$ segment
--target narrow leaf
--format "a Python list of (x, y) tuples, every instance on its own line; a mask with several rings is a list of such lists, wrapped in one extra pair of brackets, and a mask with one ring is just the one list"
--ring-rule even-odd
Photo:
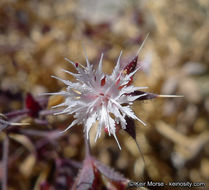
[(87, 190), (91, 189), (91, 188), (93, 185), (95, 177), (93, 168), (92, 161), (90, 158), (86, 158), (83, 163), (83, 166), (79, 173), (79, 174), (72, 188), (72, 190)]
[(95, 167), (100, 171), (98, 172), (100, 172), (106, 177), (111, 180), (121, 182), (126, 182), (127, 180), (123, 175), (118, 172), (115, 171), (111, 168), (96, 160), (94, 162)]

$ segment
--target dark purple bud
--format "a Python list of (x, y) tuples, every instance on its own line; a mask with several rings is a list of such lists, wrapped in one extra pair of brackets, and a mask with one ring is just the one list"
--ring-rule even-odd
[(26, 105), (26, 109), (27, 108), (30, 110), (29, 115), (32, 117), (37, 117), (39, 113), (40, 110), (42, 109), (40, 105), (34, 98), (30, 93), (28, 93), (25, 100)]

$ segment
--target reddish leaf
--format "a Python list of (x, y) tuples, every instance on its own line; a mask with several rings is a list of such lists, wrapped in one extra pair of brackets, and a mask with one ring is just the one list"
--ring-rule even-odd
[(95, 178), (94, 169), (92, 164), (92, 160), (93, 161), (91, 157), (88, 157), (84, 160), (83, 165), (83, 166), (72, 188), (72, 190), (91, 190), (93, 186)]
[(99, 172), (109, 179), (113, 181), (122, 182), (127, 182), (127, 179), (121, 174), (115, 171), (111, 168), (107, 166), (96, 160), (94, 162), (95, 167), (99, 170)]
[(40, 105), (29, 92), (26, 97), (25, 104), (26, 102), (26, 108), (28, 108), (30, 110), (29, 115), (32, 117), (37, 117), (39, 113), (40, 109), (41, 111), (41, 107)]

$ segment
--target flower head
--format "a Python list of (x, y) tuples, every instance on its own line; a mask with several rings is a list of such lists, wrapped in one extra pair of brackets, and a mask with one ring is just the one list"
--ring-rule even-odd
[(147, 94), (134, 95), (135, 91), (147, 88), (148, 87), (135, 87), (131, 84), (133, 79), (133, 75), (138, 71), (139, 67), (137, 67), (137, 56), (126, 66), (122, 68), (120, 62), (122, 51), (119, 56), (115, 67), (111, 75), (104, 74), (102, 70), (102, 66), (103, 54), (102, 54), (97, 68), (95, 70), (86, 56), (86, 67), (78, 63), (75, 63), (67, 59), (66, 60), (73, 64), (76, 70), (77, 70), (77, 74), (71, 72), (63, 69), (63, 71), (75, 77), (78, 82), (73, 82), (56, 77), (53, 77), (63, 82), (67, 86), (65, 91), (54, 93), (49, 93), (52, 94), (62, 95), (66, 98), (64, 102), (54, 107), (60, 107), (64, 106), (66, 108), (57, 114), (73, 114), (75, 119), (65, 130), (65, 131), (69, 129), (73, 126), (77, 124), (84, 124), (84, 131), (87, 135), (88, 139), (90, 130), (94, 123), (98, 121), (97, 130), (95, 141), (101, 136), (102, 129), (105, 129), (109, 135), (113, 135), (117, 142), (120, 149), (120, 147), (116, 135), (117, 128), (116, 126), (120, 125), (122, 129), (126, 129), (126, 121), (125, 117), (129, 116), (128, 117), (138, 121), (145, 125), (145, 123), (137, 117), (134, 113), (131, 108), (133, 101)]

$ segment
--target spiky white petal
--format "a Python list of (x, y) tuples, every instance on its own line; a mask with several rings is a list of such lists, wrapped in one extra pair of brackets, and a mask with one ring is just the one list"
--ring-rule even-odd
[(87, 134), (87, 138), (89, 138), (89, 133), (94, 123), (98, 122), (97, 128), (97, 132), (95, 138), (95, 142), (101, 135), (102, 129), (107, 129), (109, 135), (113, 135), (120, 149), (120, 145), (117, 139), (116, 134), (116, 125), (120, 124), (123, 130), (126, 128), (126, 121), (125, 117), (127, 116), (140, 122), (145, 125), (145, 123), (137, 117), (134, 113), (131, 108), (133, 101), (142, 96), (147, 95), (145, 94), (135, 96), (130, 94), (137, 90), (144, 89), (148, 87), (134, 87), (133, 85), (129, 85), (129, 82), (132, 78), (136, 71), (134, 71), (128, 74), (123, 74), (123, 69), (120, 64), (120, 59), (122, 54), (122, 50), (118, 58), (117, 63), (111, 75), (107, 75), (102, 72), (102, 67), (103, 53), (101, 56), (97, 69), (93, 68), (88, 59), (86, 53), (85, 54), (87, 66), (85, 67), (78, 63), (74, 63), (68, 59), (65, 59), (76, 67), (77, 73), (73, 73), (63, 69), (63, 71), (75, 77), (75, 79), (78, 81), (74, 83), (67, 80), (59, 79), (61, 78), (52, 76), (67, 85), (66, 91), (63, 91), (55, 93), (47, 93), (49, 94), (62, 95), (66, 98), (64, 102), (54, 107), (59, 107), (63, 106), (66, 108), (55, 114), (73, 114), (75, 119), (65, 130), (66, 131), (76, 124), (84, 124), (84, 130)]

